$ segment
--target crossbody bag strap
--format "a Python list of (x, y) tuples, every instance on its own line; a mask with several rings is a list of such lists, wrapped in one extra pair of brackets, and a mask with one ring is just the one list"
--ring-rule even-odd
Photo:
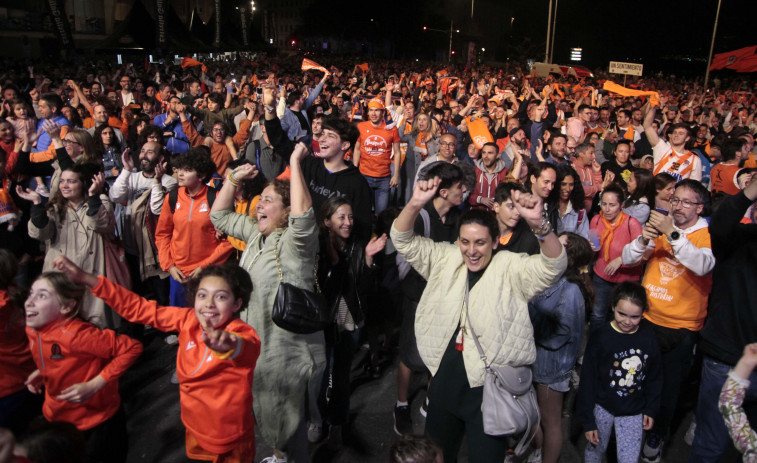
[[(283, 275), (282, 268), (280, 263), (279, 252), (278, 248), (279, 242), (283, 233), (278, 235), (276, 240), (274, 244), (274, 253), (280, 282), (283, 282)], [(317, 269), (318, 271), (318, 262), (319, 256), (316, 254), (313, 272), (315, 284), (316, 289), (318, 294), (322, 293), (318, 280)]]
[(465, 301), (466, 319), (472, 335), (475, 344), (480, 355), (481, 360), (484, 362), (486, 369), (489, 369), (490, 365), (485, 354), (474, 329), (471, 322), (468, 308), (469, 290), (469, 284), (466, 282)]

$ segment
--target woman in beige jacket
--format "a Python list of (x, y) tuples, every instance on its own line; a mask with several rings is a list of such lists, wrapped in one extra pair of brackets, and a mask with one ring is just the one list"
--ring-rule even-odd
[[(521, 215), (539, 239), (541, 254), (532, 256), (502, 251), (495, 254), (498, 243), (499, 228), (492, 212), (480, 210), (468, 211), (460, 218), (458, 245), (438, 243), (413, 234), (413, 223), (423, 205), (433, 198), (440, 181), (436, 178), (417, 182), (413, 196), (394, 223), (391, 232), (392, 241), (398, 251), (428, 282), (417, 308), (415, 328), (419, 352), (433, 376), (430, 387), (426, 432), (442, 446), (445, 462), (456, 462), (463, 435), (467, 436), (469, 461), (501, 463), (505, 458), (509, 445), (505, 438), (484, 434), (481, 408), (485, 371), (483, 362), (472, 339), (471, 322), (490, 364), (518, 366), (533, 364), (536, 355), (527, 302), (556, 282), (566, 268), (567, 258), (562, 246), (547, 219), (542, 217), (541, 199), (513, 190), (512, 199)], [(470, 287), (468, 300), (465, 304), (466, 287)]]
[[(32, 202), (31, 217), (28, 227), (30, 237), (45, 241), (47, 250), (42, 271), (52, 270), (52, 262), (59, 255), (65, 255), (86, 272), (105, 276), (105, 258), (104, 241), (113, 231), (115, 222), (112, 204), (108, 201), (108, 196), (100, 193), (105, 181), (102, 173), (93, 164), (82, 164), (73, 166), (62, 171), (58, 188), (53, 194), (47, 205), (42, 205), (42, 199), (37, 192), (17, 187), (17, 192), (21, 198)], [(116, 328), (120, 319), (99, 299), (87, 293), (81, 306), (81, 315), (83, 319), (101, 328)]]

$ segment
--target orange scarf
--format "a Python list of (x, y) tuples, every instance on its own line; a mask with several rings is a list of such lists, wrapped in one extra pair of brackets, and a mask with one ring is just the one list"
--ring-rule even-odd
[(643, 91), (626, 88), (611, 81), (605, 81), (603, 87), (603, 89), (622, 96), (628, 96), (632, 97), (637, 96), (649, 96), (652, 107), (655, 107), (660, 105), (659, 95), (658, 92), (650, 91)]
[(426, 159), (428, 155), (428, 151), (425, 139), (426, 139), (426, 135), (420, 132), (417, 136), (414, 151), (421, 155), (422, 160)]
[(620, 226), (624, 222), (626, 217), (625, 213), (621, 210), (614, 225), (609, 222), (605, 217), (604, 212), (599, 213), (601, 220), (605, 227), (600, 239), (600, 247), (602, 250), (604, 259), (607, 264), (610, 260), (610, 245), (614, 237), (614, 230)]

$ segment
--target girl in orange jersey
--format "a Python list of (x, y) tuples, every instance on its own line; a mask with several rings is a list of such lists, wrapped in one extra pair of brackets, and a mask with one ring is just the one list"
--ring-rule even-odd
[(98, 297), (131, 322), (148, 324), (160, 330), (179, 332), (179, 346), (176, 367), (180, 388), (181, 416), (186, 429), (186, 452), (189, 459), (211, 461), (218, 463), (245, 463), (253, 461), (255, 452), (254, 425), (252, 411), (252, 387), (253, 373), (260, 351), (260, 340), (254, 329), (239, 319), (237, 313), (243, 307), (247, 307), (252, 290), (252, 282), (248, 273), (238, 266), (210, 266), (202, 270), (196, 278), (190, 280), (187, 289), (187, 300), (194, 300), (194, 310), (159, 306), (157, 302), (144, 299), (101, 276), (86, 273), (64, 256), (59, 256), (54, 263), (55, 268), (65, 272), (72, 280), (85, 285)]
[(76, 317), (86, 289), (58, 272), (44, 272), (32, 285), (29, 296), (24, 305), (27, 335), (31, 352), (37, 368), (29, 376), (25, 383), (31, 392), (38, 394), (44, 389), (45, 395), (42, 411), (48, 421), (65, 421), (71, 423), (84, 432), (87, 442), (87, 460), (95, 462), (125, 462), (128, 448), (125, 417), (118, 392), (118, 379), (136, 360), (142, 352), (142, 344), (126, 336), (120, 336), (111, 330), (102, 330)]

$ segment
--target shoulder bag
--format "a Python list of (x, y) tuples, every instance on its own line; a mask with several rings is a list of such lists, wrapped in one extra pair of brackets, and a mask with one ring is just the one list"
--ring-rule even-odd
[(532, 371), (530, 366), (513, 367), (508, 365), (500, 366), (494, 366), (489, 363), (471, 323), (468, 307), (468, 300), (469, 290), (466, 284), (465, 302), (467, 322), (481, 359), (485, 366), (485, 382), (483, 388), (483, 398), (481, 407), (484, 431), (487, 435), (502, 436), (524, 433), (514, 450), (517, 457), (522, 456), (526, 452), (531, 441), (535, 435), (540, 422), (540, 413), (535, 391), (532, 382)]
[(273, 306), (272, 319), (275, 324), (284, 329), (299, 334), (310, 334), (324, 329), (332, 319), (331, 312), (320, 290), (317, 277), (317, 259), (313, 270), (317, 292), (299, 288), (290, 283), (283, 282), (283, 276), (278, 247), (281, 236), (280, 234), (275, 241), (274, 250), (280, 283)]

